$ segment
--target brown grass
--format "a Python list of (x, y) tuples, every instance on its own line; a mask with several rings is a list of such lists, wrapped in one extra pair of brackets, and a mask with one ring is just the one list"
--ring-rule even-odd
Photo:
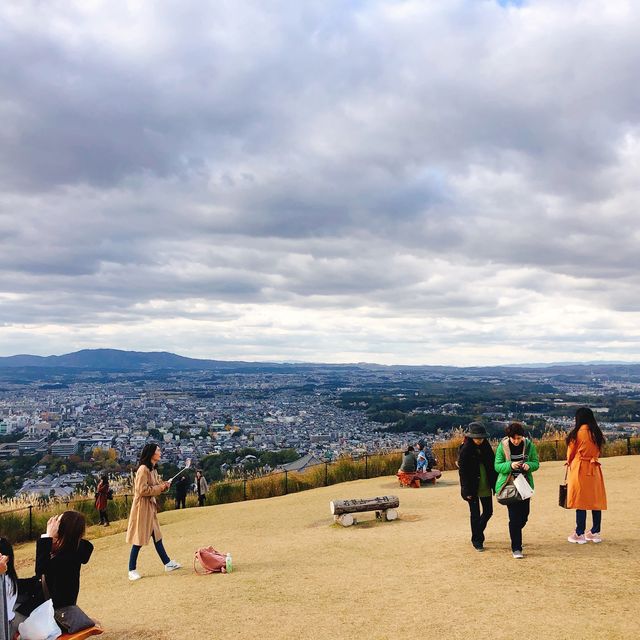
[[(408, 637), (510, 639), (533, 634), (555, 639), (593, 638), (612, 639), (637, 637), (636, 599), (640, 582), (636, 553), (640, 516), (633, 497), (640, 492), (640, 458), (633, 456), (602, 460), (610, 506), (603, 519), (603, 544), (578, 546), (567, 544), (566, 535), (572, 530), (574, 513), (557, 508), (557, 487), (562, 475), (562, 462), (546, 462), (536, 474), (536, 494), (524, 538), (526, 559), (514, 561), (509, 552), (506, 509), (497, 505), (487, 531), (487, 552), (479, 555), (469, 544), (468, 508), (460, 498), (456, 472), (446, 472), (438, 484), (420, 489), (401, 489), (393, 476), (358, 481), (275, 498), (162, 513), (160, 519), (168, 552), (186, 568), (166, 575), (152, 547), (142, 549), (138, 568), (145, 577), (137, 583), (129, 583), (125, 574), (129, 550), (122, 533), (93, 540), (97, 550), (88, 566), (83, 569), (80, 605), (103, 622), (107, 629), (103, 640), (244, 638), (297, 639), (301, 637), (340, 639), (353, 638), (394, 639)], [(400, 495), (400, 521), (384, 523), (375, 521), (372, 514), (363, 514), (361, 524), (345, 529), (333, 524), (328, 507), (329, 500), (387, 494)], [(193, 550), (208, 543), (233, 554), (236, 571), (230, 575), (195, 576), (191, 568)], [(19, 576), (28, 576), (33, 564), (34, 543), (18, 548)], [(119, 522), (101, 534), (123, 531), (125, 523)], [(504, 602), (513, 604), (511, 611), (504, 611)]]

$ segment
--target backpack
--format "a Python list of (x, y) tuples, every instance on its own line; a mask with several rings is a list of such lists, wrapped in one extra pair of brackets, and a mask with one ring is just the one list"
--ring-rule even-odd
[[(197, 574), (202, 575), (219, 572), (223, 573), (226, 572), (226, 555), (216, 550), (211, 546), (199, 548), (194, 554), (194, 570)], [(197, 561), (200, 565), (203, 571), (198, 571), (196, 563)]]

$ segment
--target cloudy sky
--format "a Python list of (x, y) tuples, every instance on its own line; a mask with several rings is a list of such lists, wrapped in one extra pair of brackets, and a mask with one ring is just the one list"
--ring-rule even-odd
[(171, 351), (190, 356), (228, 359), (445, 364), (453, 365), (596, 360), (640, 360), (640, 3), (630, 0), (179, 0), (51, 0), (3, 0), (0, 11), (0, 355), (27, 353), (46, 355), (98, 347)]

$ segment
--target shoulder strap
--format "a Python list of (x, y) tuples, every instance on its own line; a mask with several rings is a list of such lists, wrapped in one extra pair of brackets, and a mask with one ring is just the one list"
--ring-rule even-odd
[(501, 442), (505, 456), (505, 460), (510, 461), (511, 457), (509, 445), (509, 441), (508, 437), (505, 437)]

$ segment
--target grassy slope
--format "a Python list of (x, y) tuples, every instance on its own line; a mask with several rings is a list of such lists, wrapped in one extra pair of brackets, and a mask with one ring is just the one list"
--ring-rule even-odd
[[(237, 638), (398, 638), (407, 637), (511, 639), (521, 637), (578, 638), (634, 638), (639, 627), (635, 600), (640, 589), (638, 557), (640, 457), (607, 458), (603, 463), (611, 509), (603, 515), (603, 544), (569, 545), (565, 540), (573, 525), (574, 512), (557, 508), (557, 487), (562, 475), (561, 463), (546, 462), (536, 475), (536, 494), (524, 539), (526, 559), (514, 561), (509, 552), (506, 508), (497, 505), (487, 531), (487, 552), (479, 555), (469, 544), (468, 509), (460, 498), (456, 472), (446, 472), (440, 484), (419, 489), (400, 489), (391, 477), (357, 481), (283, 497), (160, 514), (168, 554), (185, 565), (185, 569), (166, 575), (152, 547), (143, 547), (138, 568), (145, 577), (136, 583), (128, 583), (126, 569), (129, 550), (121, 533), (96, 539), (94, 558), (83, 571), (80, 605), (101, 620), (108, 630), (102, 639)], [(384, 495), (400, 495), (400, 521), (377, 523), (366, 513), (359, 525), (345, 529), (333, 524), (328, 505), (330, 499)], [(194, 548), (209, 544), (233, 554), (236, 571), (230, 575), (195, 576), (190, 565)], [(34, 552), (33, 544), (18, 549), (18, 574), (28, 576)], [(513, 612), (504, 613), (504, 601), (513, 603)], [(125, 528), (119, 522), (111, 531)]]

